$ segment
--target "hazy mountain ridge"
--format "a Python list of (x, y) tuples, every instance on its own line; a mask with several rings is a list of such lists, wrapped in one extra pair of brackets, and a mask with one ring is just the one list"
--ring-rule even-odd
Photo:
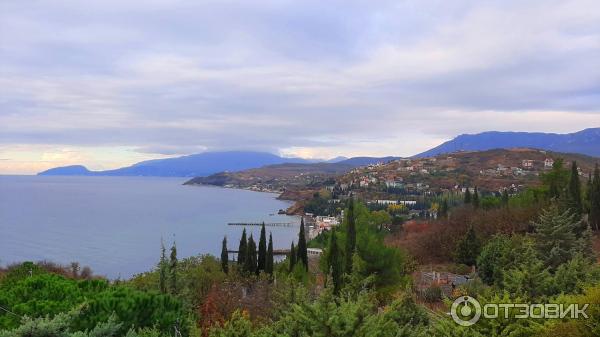
[(117, 169), (100, 171), (92, 171), (81, 165), (74, 165), (54, 168), (38, 173), (38, 175), (66, 175), (89, 176), (146, 176), (169, 177), (196, 177), (207, 176), (221, 172), (235, 172), (281, 164), (304, 164), (308, 165), (321, 164), (329, 164), (339, 167), (350, 167), (366, 165), (384, 160), (391, 157), (382, 158), (372, 157), (360, 157), (352, 158), (338, 157), (328, 161), (324, 161), (316, 159), (310, 159), (283, 157), (265, 152), (239, 151), (228, 151), (226, 152), (209, 152), (173, 158), (148, 160), (126, 167)]
[(440, 154), (461, 151), (482, 151), (500, 148), (506, 149), (513, 148), (532, 148), (567, 153), (577, 153), (596, 157), (600, 157), (600, 128), (590, 128), (580, 131), (566, 134), (527, 132), (506, 132), (492, 131), (475, 134), (463, 134), (438, 146), (414, 156), (418, 158), (435, 156)]
[(187, 177), (204, 176), (223, 171), (237, 171), (269, 165), (285, 163), (309, 163), (310, 161), (300, 158), (285, 158), (273, 154), (262, 152), (236, 151), (229, 151), (227, 152), (209, 152), (173, 158), (149, 160), (134, 164), (134, 165), (118, 169), (101, 171), (91, 171), (80, 165), (67, 166), (50, 169), (39, 173), (38, 175), (74, 175), (97, 176), (147, 176), (170, 177)]

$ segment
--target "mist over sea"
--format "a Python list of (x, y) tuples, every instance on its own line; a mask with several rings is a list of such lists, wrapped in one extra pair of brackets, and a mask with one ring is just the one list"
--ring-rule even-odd
[[(242, 227), (228, 226), (228, 222), (288, 222), (299, 223), (299, 218), (276, 214), (278, 210), (289, 207), (289, 202), (277, 200), (275, 194), (211, 187), (181, 185), (187, 178), (109, 177), (6, 176), (0, 176), (0, 264), (4, 266), (13, 262), (47, 260), (65, 264), (76, 261), (82, 265), (89, 265), (95, 273), (113, 278), (126, 278), (136, 273), (147, 271), (155, 266), (160, 256), (160, 245), (162, 236), (168, 249), (176, 239), (179, 258), (208, 253), (219, 257), (223, 235), (227, 235), (230, 249), (237, 249)], [(275, 248), (287, 248), (297, 237), (298, 226), (288, 227), (268, 227), (266, 232), (272, 231)], [(248, 227), (258, 241), (260, 227)]]

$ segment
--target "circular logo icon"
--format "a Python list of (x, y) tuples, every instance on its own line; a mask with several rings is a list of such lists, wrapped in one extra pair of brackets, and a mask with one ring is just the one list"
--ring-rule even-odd
[(454, 321), (458, 324), (462, 326), (470, 326), (476, 323), (480, 319), (481, 313), (481, 306), (479, 302), (475, 299), (469, 296), (461, 296), (454, 301), (451, 307), (451, 315)]

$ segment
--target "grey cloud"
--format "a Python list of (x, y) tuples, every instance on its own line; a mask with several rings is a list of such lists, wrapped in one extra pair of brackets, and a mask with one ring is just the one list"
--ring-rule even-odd
[[(443, 139), (459, 133), (525, 126), (533, 131), (571, 131), (590, 126), (600, 118), (600, 72), (600, 9), (595, 1), (580, 0), (551, 3), (539, 1), (482, 3), (421, 1), (367, 3), (363, 2), (279, 2), (157, 1), (106, 1), (83, 4), (66, 1), (39, 1), (35, 11), (21, 2), (2, 2), (0, 12), (0, 144), (50, 144), (130, 146), (143, 153), (180, 154), (206, 149), (250, 149), (277, 152), (284, 148), (299, 147), (333, 148), (343, 154), (353, 154), (354, 147), (382, 144), (402, 155), (423, 150), (430, 138)], [(545, 117), (543, 122), (531, 124), (532, 118)], [(559, 116), (571, 121), (547, 120)]]

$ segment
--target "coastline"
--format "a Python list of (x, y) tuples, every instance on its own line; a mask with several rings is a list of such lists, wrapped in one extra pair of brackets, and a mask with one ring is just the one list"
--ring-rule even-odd
[[(199, 186), (221, 188), (230, 189), (241, 190), (264, 193), (275, 194), (277, 195), (276, 199), (284, 201), (288, 201), (292, 203), (282, 214), (296, 216), (303, 215), (302, 208), (303, 210), (303, 200), (300, 196), (305, 193), (299, 191), (281, 190), (274, 190), (266, 188), (250, 186), (246, 187), (238, 186), (230, 184), (223, 185), (207, 184), (187, 181), (182, 185), (193, 186)], [(311, 194), (313, 193), (309, 191)]]

